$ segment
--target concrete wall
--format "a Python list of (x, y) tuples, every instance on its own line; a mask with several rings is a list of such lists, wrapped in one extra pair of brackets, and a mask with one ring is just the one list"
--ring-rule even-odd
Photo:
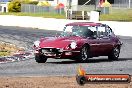
[[(25, 16), (21, 16), (5, 15), (0, 15), (0, 25), (7, 26), (12, 26), (27, 27), (37, 28), (41, 29), (54, 30), (62, 31), (65, 24), (73, 22), (88, 22), (88, 20), (71, 20), (61, 19), (49, 18), (33, 17)], [(128, 36), (132, 36), (132, 22), (123, 22), (107, 21), (99, 21), (102, 23), (108, 24), (113, 30), (114, 31), (116, 35)]]

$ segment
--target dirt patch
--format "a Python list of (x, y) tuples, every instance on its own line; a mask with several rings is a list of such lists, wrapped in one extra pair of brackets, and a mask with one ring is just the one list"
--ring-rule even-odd
[(25, 51), (24, 48), (20, 47), (18, 47), (15, 45), (9, 43), (5, 43), (4, 42), (0, 43), (0, 64), (3, 63), (13, 62), (17, 61), (21, 61), (34, 58), (33, 51), (32, 50), (28, 51)]
[(86, 84), (83, 86), (79, 86), (76, 82), (76, 81), (75, 77), (1, 77), (0, 80), (0, 88), (132, 88), (132, 82), (129, 84)]
[(14, 53), (18, 52), (19, 51), (23, 51), (25, 49), (21, 48), (18, 48), (16, 45), (8, 43), (2, 42), (0, 44), (0, 56), (8, 56), (13, 54)]

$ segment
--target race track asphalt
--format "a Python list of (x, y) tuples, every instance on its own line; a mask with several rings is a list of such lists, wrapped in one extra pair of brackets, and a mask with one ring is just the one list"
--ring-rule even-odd
[[(47, 63), (43, 63), (39, 64), (35, 62), (34, 58), (32, 59), (21, 61), (9, 63), (0, 64), (0, 76), (72, 76), (76, 75), (77, 69), (81, 64), (84, 69), (85, 69), (87, 73), (100, 74), (131, 74), (132, 76), (132, 37), (124, 36), (118, 36), (120, 37), (122, 42), (123, 42), (123, 46), (122, 47), (120, 56), (119, 61), (109, 61), (108, 62), (107, 57), (102, 57), (90, 58), (90, 60), (88, 62), (84, 63), (79, 63), (75, 61), (62, 59), (60, 60), (59, 58), (58, 60), (50, 58), (51, 59), (48, 59)], [(13, 27), (8, 27), (0, 26), (0, 42), (6, 42), (16, 44), (17, 46), (26, 48), (26, 50), (31, 50), (32, 48), (33, 42), (43, 36), (51, 36), (57, 33), (61, 33), (58, 31), (33, 29), (31, 28)]]

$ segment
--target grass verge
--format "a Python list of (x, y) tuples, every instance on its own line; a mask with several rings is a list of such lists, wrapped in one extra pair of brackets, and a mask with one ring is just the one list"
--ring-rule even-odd
[(20, 51), (25, 50), (23, 48), (19, 48), (16, 46), (12, 44), (2, 42), (1, 44), (0, 42), (0, 56), (8, 56), (13, 54), (14, 53), (18, 51)]
[[(115, 9), (110, 9), (110, 14), (101, 14), (100, 16), (100, 20), (103, 21), (123, 21), (128, 22), (132, 21), (132, 14), (131, 16), (132, 12), (132, 9), (117, 9), (113, 8)], [(41, 13), (28, 13), (19, 12), (15, 13), (0, 13), (0, 15), (9, 15), (24, 16), (28, 16), (39, 17), (50, 18), (65, 19), (65, 17), (66, 19), (65, 14), (50, 13), (49, 12)]]
[(130, 14), (107, 14), (109, 15), (105, 14), (103, 15), (101, 15), (100, 18), (101, 21), (119, 21), (128, 22), (132, 21), (132, 15)]
[(16, 12), (12, 13), (0, 13), (0, 15), (10, 15), (23, 16), (27, 16), (38, 17), (51, 18), (64, 19), (65, 18), (65, 14), (61, 14), (51, 13), (46, 12), (48, 13), (44, 12), (46, 13), (27, 13), (19, 12), (15, 13)]
[(114, 8), (110, 8), (110, 14), (103, 14), (100, 16), (100, 20), (103, 21), (123, 21), (128, 22), (132, 21), (132, 14), (131, 16), (132, 12), (132, 9), (124, 9)]
[(10, 51), (4, 50), (6, 51), (0, 51), (0, 56), (6, 56), (10, 55)]

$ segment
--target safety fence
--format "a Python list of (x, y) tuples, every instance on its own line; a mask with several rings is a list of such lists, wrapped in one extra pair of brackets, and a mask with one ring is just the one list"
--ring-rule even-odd
[(32, 13), (43, 13), (47, 12), (54, 13), (63, 14), (64, 12), (64, 8), (56, 9), (56, 7), (52, 6), (40, 6), (28, 4), (22, 4), (21, 7), (21, 12)]
[[(55, 6), (40, 6), (29, 4), (22, 4), (21, 7), (21, 12), (32, 13), (41, 13), (39, 14), (49, 13), (64, 14), (67, 12), (68, 9), (69, 11), (68, 6), (63, 7), (65, 8), (61, 8), (57, 9)], [(112, 3), (110, 8), (109, 6), (109, 12), (107, 13), (118, 13), (116, 12), (121, 13), (126, 11), (127, 12), (131, 10), (132, 10), (132, 0), (115, 0), (113, 5)], [(89, 12), (95, 10), (97, 10), (98, 6), (99, 5), (82, 5), (84, 6), (80, 5), (75, 5), (71, 6), (72, 11), (85, 11)]]
[(111, 6), (118, 8), (130, 8), (128, 9), (132, 8), (132, 0), (114, 0), (114, 4)]

